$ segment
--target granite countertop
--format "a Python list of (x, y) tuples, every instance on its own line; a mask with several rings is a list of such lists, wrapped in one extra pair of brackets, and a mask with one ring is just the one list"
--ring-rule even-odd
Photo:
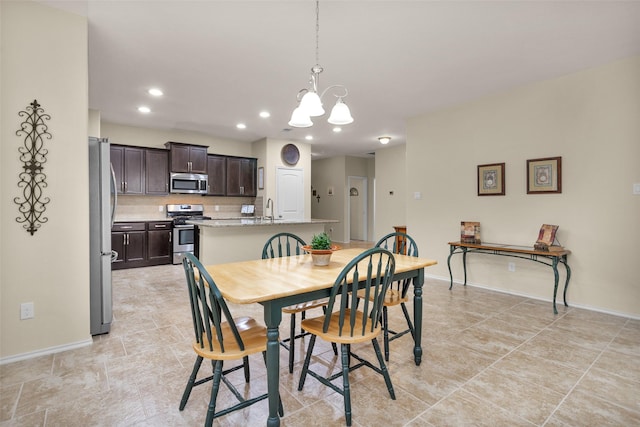
[(165, 217), (141, 217), (135, 216), (137, 217), (116, 217), (114, 221), (114, 222), (118, 223), (125, 222), (149, 222), (168, 221), (172, 221), (172, 219)]
[(223, 219), (217, 218), (209, 220), (189, 220), (185, 223), (196, 225), (203, 227), (208, 227), (219, 228), (224, 227), (269, 226), (287, 224), (287, 225), (304, 224), (315, 224), (338, 223), (338, 220), (324, 219), (292, 220), (288, 220), (276, 219), (272, 221), (269, 219), (264, 219), (257, 217), (252, 218), (245, 218)]

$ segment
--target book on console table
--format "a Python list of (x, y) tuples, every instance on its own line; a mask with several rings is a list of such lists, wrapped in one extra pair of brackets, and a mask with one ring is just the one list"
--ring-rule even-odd
[(562, 246), (552, 244), (556, 241), (556, 236), (557, 230), (559, 226), (555, 225), (543, 224), (539, 232), (538, 239), (534, 245), (534, 249), (544, 251), (558, 251), (562, 250)]
[(472, 243), (479, 244), (481, 243), (480, 234), (480, 222), (461, 221), (461, 236), (460, 238), (462, 243)]

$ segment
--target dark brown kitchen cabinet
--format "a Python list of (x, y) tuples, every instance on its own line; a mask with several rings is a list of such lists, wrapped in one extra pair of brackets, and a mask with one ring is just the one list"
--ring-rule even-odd
[(218, 196), (224, 196), (226, 193), (226, 180), (227, 176), (226, 161), (226, 157), (217, 155), (208, 155), (208, 190), (207, 195)]
[(111, 238), (112, 249), (119, 253), (116, 259), (112, 264), (112, 269), (119, 269), (145, 266), (147, 258), (147, 234), (145, 222), (123, 222), (119, 223), (115, 223), (112, 229)]
[(159, 221), (157, 222), (147, 222), (148, 229), (147, 233), (148, 241), (148, 265), (154, 265), (171, 264), (172, 260), (172, 225), (171, 221)]
[(150, 195), (165, 195), (169, 193), (169, 153), (167, 150), (159, 149), (146, 149), (145, 156), (145, 184), (146, 182), (145, 194)]
[(257, 159), (253, 158), (227, 157), (226, 162), (227, 172), (226, 195), (229, 196), (256, 196), (256, 173)]
[(110, 149), (111, 163), (113, 167), (116, 179), (116, 186), (118, 194), (128, 194), (143, 195), (145, 192), (145, 176), (144, 172), (145, 162), (145, 149), (126, 146), (111, 145)]
[(207, 174), (207, 147), (173, 142), (168, 142), (164, 145), (170, 150), (170, 172), (193, 173), (198, 173)]

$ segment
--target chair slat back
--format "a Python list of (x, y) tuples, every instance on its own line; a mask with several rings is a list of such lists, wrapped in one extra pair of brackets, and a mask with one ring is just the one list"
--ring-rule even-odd
[(295, 255), (300, 255), (306, 252), (301, 248), (307, 244), (301, 238), (294, 234), (285, 232), (282, 232), (274, 235), (267, 241), (263, 248), (262, 255), (262, 259), (276, 258)]
[[(222, 332), (222, 323), (227, 323), (233, 335), (238, 348), (244, 350), (244, 344), (237, 329), (233, 318), (224, 299), (212, 278), (196, 257), (192, 254), (186, 253), (183, 259), (183, 263), (189, 292), (190, 304), (196, 342), (204, 349), (207, 345), (209, 351), (215, 351), (225, 352), (224, 336)], [(198, 274), (196, 279), (196, 269)]]
[(406, 233), (398, 232), (393, 232), (381, 238), (375, 245), (377, 247), (381, 247), (390, 251), (395, 254), (401, 254), (411, 256), (418, 257), (418, 248), (415, 240)]
[[(347, 334), (351, 337), (362, 335), (374, 331), (380, 322), (385, 294), (388, 288), (395, 271), (395, 260), (391, 252), (382, 248), (371, 248), (354, 258), (341, 272), (337, 278), (332, 289), (328, 303), (322, 331), (327, 332), (330, 324), (332, 313), (339, 310), (339, 335), (343, 336)], [(356, 296), (359, 287), (365, 294), (360, 306)], [(362, 326), (359, 331), (354, 328), (359, 322)], [(339, 308), (334, 310), (337, 300), (339, 300)]]
[[(418, 247), (414, 239), (406, 233), (398, 232), (393, 232), (383, 237), (374, 245), (388, 250), (395, 254), (402, 254), (404, 255), (418, 257)], [(407, 279), (395, 282), (392, 286), (400, 292), (402, 298), (406, 297), (410, 283), (410, 279)]]

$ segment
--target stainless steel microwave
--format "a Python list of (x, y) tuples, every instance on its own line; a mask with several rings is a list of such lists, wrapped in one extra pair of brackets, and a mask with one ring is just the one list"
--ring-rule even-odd
[(200, 194), (207, 194), (208, 180), (208, 176), (204, 174), (176, 173), (170, 173), (170, 192), (173, 193)]

